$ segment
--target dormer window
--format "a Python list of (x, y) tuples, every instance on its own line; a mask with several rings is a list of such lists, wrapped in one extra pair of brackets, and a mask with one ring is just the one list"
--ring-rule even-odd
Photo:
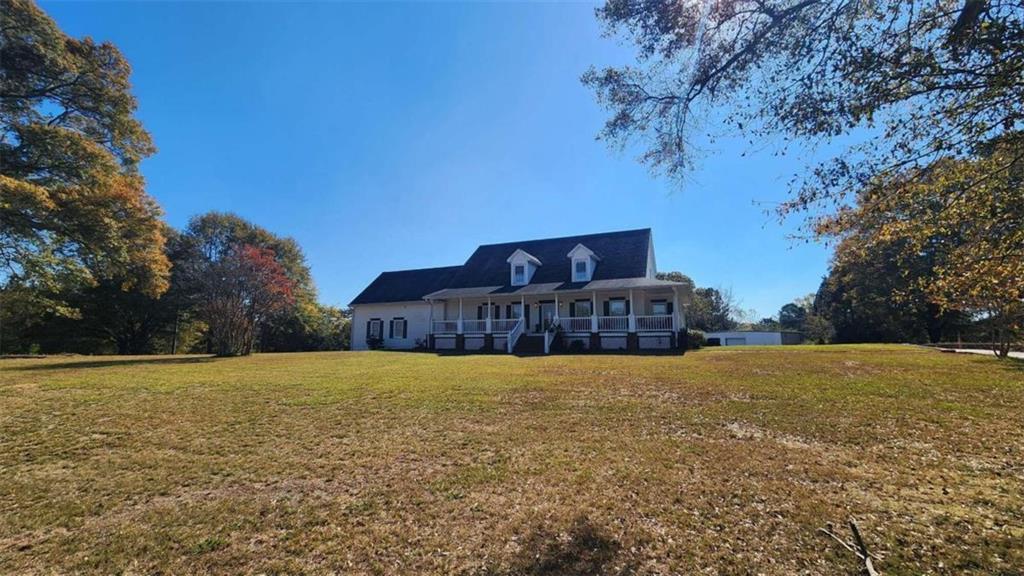
[(597, 254), (592, 251), (582, 244), (577, 244), (567, 255), (571, 262), (572, 272), (571, 276), (573, 282), (588, 282), (592, 280), (595, 268), (600, 259)]
[(517, 249), (507, 260), (510, 265), (511, 273), (511, 286), (523, 286), (529, 284), (535, 271), (541, 264), (540, 260), (521, 249)]
[(589, 279), (588, 268), (588, 261), (584, 259), (574, 260), (574, 281), (578, 282), (582, 281), (586, 281)]

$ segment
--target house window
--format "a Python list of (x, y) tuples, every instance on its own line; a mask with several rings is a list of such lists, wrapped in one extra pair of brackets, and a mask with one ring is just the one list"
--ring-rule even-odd
[(370, 339), (379, 339), (381, 338), (383, 323), (381, 319), (374, 318), (369, 321), (368, 325), (367, 338)]
[(407, 327), (406, 320), (402, 317), (392, 318), (388, 337), (395, 339), (405, 339), (407, 335)]
[(584, 281), (588, 280), (587, 275), (588, 269), (587, 260), (574, 260), (574, 281)]
[(656, 315), (669, 315), (668, 304), (666, 300), (651, 300), (651, 314)]
[(613, 299), (609, 301), (609, 316), (624, 316), (628, 314), (627, 312), (626, 301), (625, 299)]
[(574, 304), (574, 312), (573, 317), (587, 317), (591, 316), (592, 312), (592, 302), (588, 299), (586, 300), (576, 300)]
[(518, 285), (526, 283), (526, 268), (524, 264), (518, 264), (514, 265), (513, 276), (513, 282)]
[(513, 303), (511, 306), (511, 319), (517, 319), (522, 317), (522, 308), (521, 303)]

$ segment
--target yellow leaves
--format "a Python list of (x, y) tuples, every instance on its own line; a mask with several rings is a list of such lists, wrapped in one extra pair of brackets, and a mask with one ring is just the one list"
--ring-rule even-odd
[(903, 270), (924, 258), (932, 262), (933, 268), (923, 287), (930, 299), (944, 307), (986, 309), (1018, 305), (1024, 293), (1024, 159), (1024, 138), (1016, 136), (993, 144), (987, 155), (970, 160), (943, 159), (921, 170), (910, 171), (893, 178), (877, 179), (859, 195), (860, 203), (855, 210), (841, 213), (827, 220), (819, 229), (843, 238), (836, 252), (836, 263), (848, 266), (863, 262), (868, 251), (888, 248), (897, 250), (895, 264)]
[(3, 175), (0, 175), (0, 211), (50, 210), (54, 208), (54, 204), (45, 188), (35, 184)]

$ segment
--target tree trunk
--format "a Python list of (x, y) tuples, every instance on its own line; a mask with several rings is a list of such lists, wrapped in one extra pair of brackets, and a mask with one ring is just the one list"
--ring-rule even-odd
[(1002, 359), (1008, 357), (1011, 345), (1010, 338), (1010, 331), (999, 328), (993, 330), (993, 337), (992, 348), (997, 358)]
[(930, 343), (934, 344), (941, 341), (943, 329), (945, 323), (942, 317), (943, 313), (939, 307), (933, 304), (927, 304), (926, 330)]
[(172, 337), (171, 348), (171, 353), (172, 355), (176, 354), (177, 348), (177, 344), (179, 325), (179, 318), (180, 314), (178, 310), (175, 310), (174, 325)]

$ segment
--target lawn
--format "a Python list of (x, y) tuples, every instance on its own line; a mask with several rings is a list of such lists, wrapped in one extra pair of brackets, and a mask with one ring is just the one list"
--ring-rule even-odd
[(0, 574), (71, 573), (626, 574), (759, 573), (856, 574), (854, 555), (816, 530), (830, 523), (846, 538), (846, 519), (855, 518), (883, 574), (1022, 574), (1024, 564), (1024, 363), (899, 346), (706, 349), (683, 356), (449, 356), (385, 352), (286, 354), (229, 359), (198, 357), (75, 357), (0, 361)]

